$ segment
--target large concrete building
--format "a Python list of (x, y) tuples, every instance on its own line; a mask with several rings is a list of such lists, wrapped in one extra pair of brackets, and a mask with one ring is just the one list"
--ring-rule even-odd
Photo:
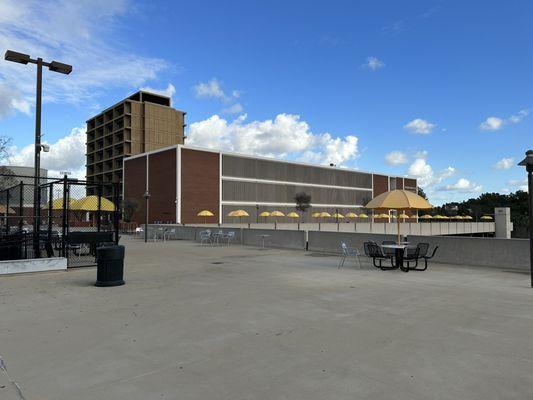
[[(123, 175), (123, 158), (129, 156), (177, 144), (184, 143), (185, 112), (177, 110), (171, 107), (171, 98), (161, 95), (143, 91), (139, 91), (105, 110), (87, 121), (87, 140), (86, 173), (87, 181), (97, 183), (121, 183)], [(104, 196), (111, 196), (112, 186), (104, 187)]]
[[(367, 202), (377, 195), (396, 188), (417, 191), (417, 180), (413, 179), (327, 166), (290, 162), (181, 145), (177, 145), (140, 154), (124, 159), (124, 199), (137, 204), (132, 220), (142, 224), (146, 219), (144, 193), (149, 192), (149, 221), (181, 223), (224, 222), (235, 222), (235, 218), (227, 217), (228, 212), (237, 209), (244, 209), (250, 214), (249, 222), (257, 222), (259, 212), (279, 210), (285, 213), (295, 210), (294, 195), (299, 192), (305, 192), (311, 195), (312, 209), (304, 217), (304, 221), (311, 221), (311, 212), (322, 211), (346, 213), (350, 211), (361, 212)], [(212, 211), (216, 216), (207, 219), (197, 216), (198, 212), (205, 209)]]

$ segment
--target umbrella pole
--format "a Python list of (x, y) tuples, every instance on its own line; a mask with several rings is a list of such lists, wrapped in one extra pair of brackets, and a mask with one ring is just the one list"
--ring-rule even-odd
[(397, 242), (399, 246), (400, 244), (400, 216), (399, 218), (400, 213), (399, 210), (397, 210), (398, 214), (396, 220), (397, 218)]

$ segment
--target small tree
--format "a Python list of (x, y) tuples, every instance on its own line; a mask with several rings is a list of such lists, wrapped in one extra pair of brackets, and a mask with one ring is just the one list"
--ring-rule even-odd
[(424, 199), (428, 200), (427, 196), (423, 189), (420, 187), (418, 187), (418, 195), (424, 198)]
[(123, 200), (122, 204), (124, 220), (126, 222), (131, 222), (131, 219), (138, 207), (138, 203), (134, 199), (128, 198), (127, 198)]

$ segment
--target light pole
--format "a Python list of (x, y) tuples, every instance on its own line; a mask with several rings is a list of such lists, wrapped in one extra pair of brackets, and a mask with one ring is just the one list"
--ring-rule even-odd
[(529, 225), (530, 247), (530, 268), (531, 286), (533, 289), (533, 150), (528, 150), (526, 153), (526, 157), (517, 165), (521, 166), (525, 166), (528, 174), (528, 181), (529, 203)]
[(25, 64), (31, 63), (37, 65), (36, 98), (35, 125), (35, 144), (34, 167), (34, 221), (33, 232), (35, 257), (39, 258), (39, 240), (40, 218), (40, 152), (43, 150), (47, 151), (47, 146), (41, 144), (41, 114), (42, 92), (42, 66), (48, 67), (50, 71), (66, 74), (70, 74), (72, 70), (72, 66), (55, 61), (45, 62), (42, 58), (32, 59), (29, 55), (9, 50), (5, 52), (5, 60), (18, 63)]
[(145, 199), (145, 230), (144, 235), (145, 243), (147, 242), (148, 234), (149, 211), (149, 199), (151, 195), (149, 193), (147, 189), (143, 195), (143, 196)]

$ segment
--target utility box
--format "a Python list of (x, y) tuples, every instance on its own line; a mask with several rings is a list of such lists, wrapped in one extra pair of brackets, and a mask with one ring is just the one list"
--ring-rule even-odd
[(495, 238), (502, 238), (511, 239), (511, 233), (513, 230), (513, 225), (511, 221), (511, 211), (509, 207), (500, 207), (495, 209), (494, 217), (495, 225)]

